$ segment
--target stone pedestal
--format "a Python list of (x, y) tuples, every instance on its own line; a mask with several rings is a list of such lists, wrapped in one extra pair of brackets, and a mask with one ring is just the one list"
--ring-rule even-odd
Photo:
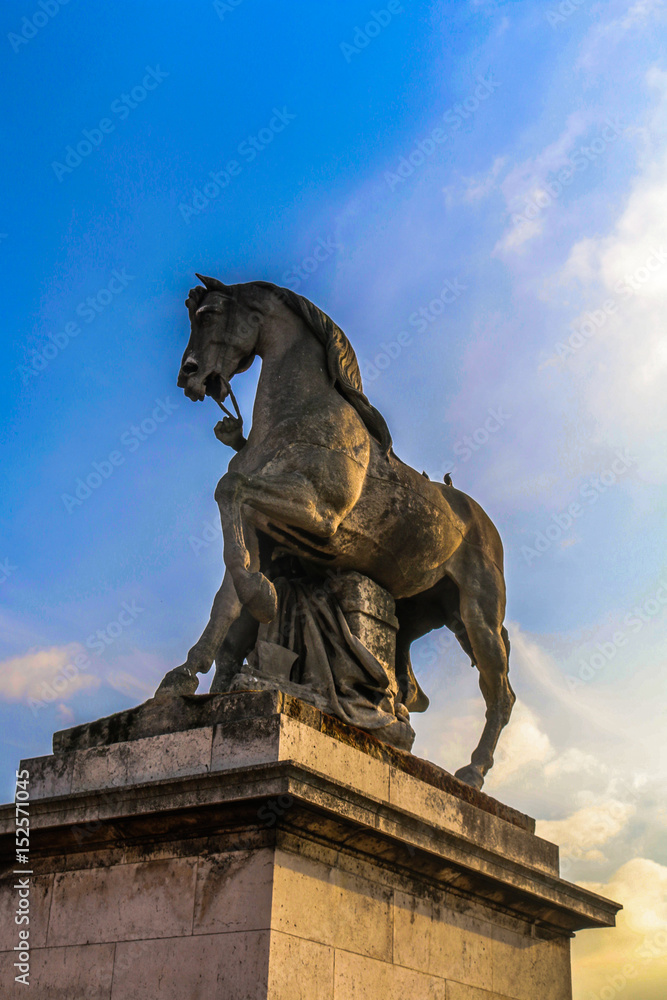
[[(536, 837), (531, 819), (464, 785), (443, 770), (381, 742), (283, 694), (268, 691), (173, 698), (56, 735), (54, 756), (21, 762), (30, 774), (31, 808), (30, 989), (14, 984), (16, 876), (3, 876), (1, 893), (0, 996), (45, 1000), (434, 1000), (570, 1000), (569, 938), (579, 928), (613, 926), (617, 905), (558, 878), (558, 848)], [(14, 808), (0, 810), (0, 843), (5, 871), (14, 869)]]

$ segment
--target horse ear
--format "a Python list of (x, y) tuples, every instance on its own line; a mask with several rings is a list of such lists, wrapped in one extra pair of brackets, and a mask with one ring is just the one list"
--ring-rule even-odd
[(224, 292), (227, 286), (225, 285), (216, 278), (204, 276), (196, 273), (196, 277), (201, 281), (208, 291), (217, 291)]

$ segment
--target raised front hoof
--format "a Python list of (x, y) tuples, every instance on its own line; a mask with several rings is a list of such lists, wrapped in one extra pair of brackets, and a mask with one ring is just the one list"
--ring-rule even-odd
[(245, 574), (237, 583), (235, 579), (235, 587), (240, 600), (254, 618), (261, 623), (268, 623), (276, 617), (278, 604), (276, 589), (263, 573), (258, 573)]
[(155, 697), (182, 695), (190, 695), (195, 694), (198, 686), (198, 679), (196, 675), (192, 673), (186, 665), (181, 665), (169, 671), (163, 679), (156, 692)]
[(484, 777), (480, 768), (472, 764), (468, 764), (455, 772), (455, 777), (459, 780), (478, 790), (482, 789), (484, 782)]

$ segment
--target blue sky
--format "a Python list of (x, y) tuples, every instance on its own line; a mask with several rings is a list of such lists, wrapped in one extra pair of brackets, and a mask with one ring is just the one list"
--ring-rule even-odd
[[(231, 455), (214, 437), (215, 405), (188, 402), (174, 383), (189, 329), (183, 301), (198, 271), (229, 282), (261, 279), (291, 285), (331, 314), (357, 348), (368, 395), (388, 420), (399, 455), (435, 478), (451, 470), (456, 485), (479, 500), (499, 526), (506, 549), (513, 684), (520, 698), (487, 790), (539, 818), (542, 833), (563, 844), (568, 876), (622, 897), (627, 909), (617, 933), (582, 935), (575, 945), (578, 997), (601, 991), (617, 954), (639, 963), (627, 1000), (657, 999), (667, 953), (644, 960), (635, 949), (667, 928), (664, 781), (666, 560), (664, 540), (667, 241), (665, 4), (659, 0), (593, 2), (418, 2), (370, 7), (358, 0), (282, 5), (261, 1), (92, 5), (73, 0), (42, 18), (38, 4), (6, 3), (2, 10), (4, 200), (0, 229), (5, 284), (0, 486), (0, 720), (5, 797), (18, 759), (49, 752), (51, 732), (143, 701), (198, 637), (223, 570), (213, 490)], [(465, 762), (477, 740), (483, 712), (473, 672), (445, 637), (424, 639), (414, 661), (434, 707), (416, 722), (418, 752), (453, 770)], [(249, 420), (257, 371), (237, 379), (239, 404)], [(372, 9), (386, 11), (367, 33)]]

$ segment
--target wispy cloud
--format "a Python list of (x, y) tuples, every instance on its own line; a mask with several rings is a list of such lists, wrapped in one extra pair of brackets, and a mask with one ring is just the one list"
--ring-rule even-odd
[(665, 0), (636, 0), (628, 5), (627, 0), (622, 0), (619, 13), (593, 26), (582, 44), (576, 68), (591, 72), (597, 70), (614, 57), (615, 49), (631, 32), (639, 32), (647, 27), (651, 22), (665, 15)]
[(53, 647), (28, 653), (22, 656), (12, 658), (0, 663), (0, 698), (9, 701), (65, 701), (81, 690), (98, 688), (101, 682), (94, 674), (73, 668), (72, 663), (76, 656), (83, 653), (83, 647), (74, 644), (66, 646)]

